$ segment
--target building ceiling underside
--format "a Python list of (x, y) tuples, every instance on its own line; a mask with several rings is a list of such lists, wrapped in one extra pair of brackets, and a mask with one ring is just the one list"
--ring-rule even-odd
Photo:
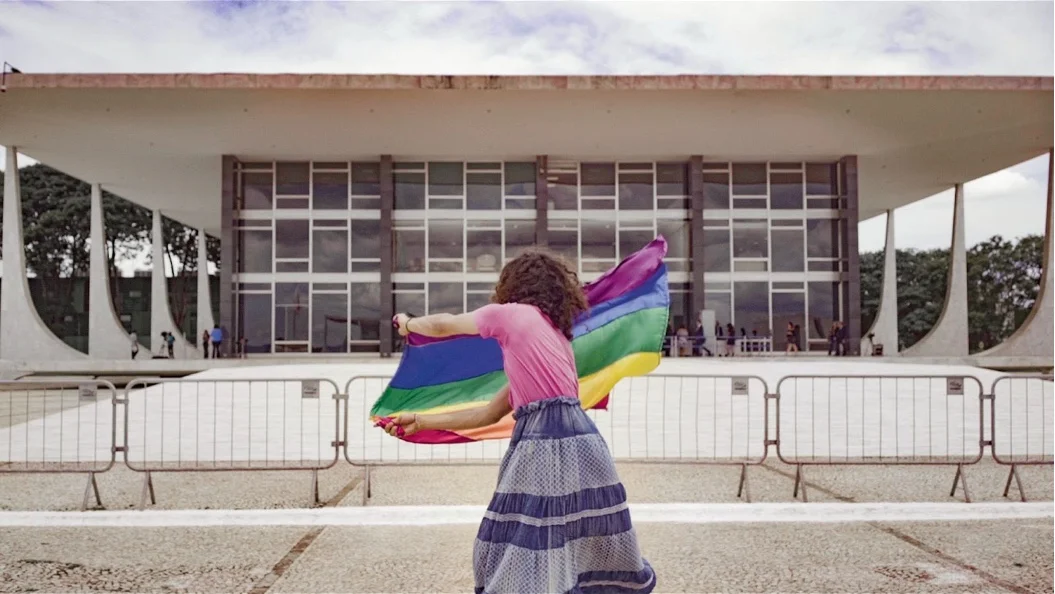
[(221, 155), (230, 154), (246, 160), (365, 160), (389, 153), (397, 159), (522, 159), (545, 153), (560, 159), (598, 160), (683, 159), (698, 153), (710, 160), (834, 160), (845, 155), (858, 155), (862, 220), (1035, 157), (1052, 147), (1053, 97), (1051, 90), (792, 90), (439, 90), (122, 88), (14, 87), (0, 97), (0, 144), (18, 146), (21, 153), (150, 208), (160, 208), (170, 218), (217, 233), (220, 219)]

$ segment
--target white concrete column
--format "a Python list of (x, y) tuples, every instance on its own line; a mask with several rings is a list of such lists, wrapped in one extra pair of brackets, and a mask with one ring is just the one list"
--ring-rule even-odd
[[(111, 296), (108, 260), (106, 254), (106, 238), (101, 185), (97, 183), (91, 185), (90, 268), (89, 285), (89, 354), (92, 359), (126, 360), (132, 356), (130, 338), (114, 310)], [(140, 346), (140, 358), (149, 358), (148, 348)]]
[(174, 354), (175, 358), (200, 358), (201, 354), (194, 345), (188, 343), (173, 320), (169, 306), (166, 280), (162, 212), (155, 209), (153, 213), (152, 239), (151, 310), (151, 342), (154, 346), (153, 350), (155, 354), (159, 352), (160, 346), (163, 342), (160, 336), (162, 332), (170, 332), (175, 335)]
[(1055, 355), (1055, 345), (1053, 339), (1055, 324), (1055, 276), (1050, 268), (1055, 261), (1055, 241), (1053, 241), (1053, 216), (1055, 212), (1053, 205), (1053, 184), (1055, 184), (1055, 151), (1049, 151), (1049, 169), (1046, 202), (1046, 219), (1041, 281), (1037, 299), (1029, 315), (1020, 327), (1002, 343), (978, 355), (987, 356), (1043, 357), (1050, 361)]
[(963, 184), (956, 184), (955, 188), (952, 241), (950, 253), (950, 264), (946, 295), (942, 312), (934, 327), (918, 342), (903, 353), (908, 356), (923, 356), (940, 357), (967, 356), (969, 352), (967, 282), (964, 197)]
[(197, 298), (198, 336), (204, 330), (212, 330), (214, 323), (211, 306), (211, 297), (208, 270), (207, 236), (204, 228), (199, 228), (198, 233), (198, 263), (197, 286)]
[(867, 337), (870, 333), (874, 334), (874, 343), (883, 345), (885, 356), (897, 354), (899, 336), (898, 332), (897, 279), (895, 229), (895, 211), (891, 208), (887, 212), (883, 275), (880, 302), (876, 317), (871, 328), (865, 332), (861, 342), (861, 352), (871, 354), (871, 346)]
[(6, 155), (6, 170), (3, 203), (3, 280), (0, 298), (0, 356), (9, 361), (22, 362), (32, 361), (85, 359), (86, 355), (69, 346), (52, 333), (40, 317), (33, 303), (28, 283), (22, 220), (20, 182), (17, 164), (17, 147), (9, 146)]

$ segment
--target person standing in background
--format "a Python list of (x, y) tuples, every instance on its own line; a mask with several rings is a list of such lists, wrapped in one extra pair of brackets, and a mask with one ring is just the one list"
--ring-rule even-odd
[(203, 330), (202, 337), (201, 336), (202, 346), (203, 358), (208, 359), (209, 357), (209, 350), (210, 334), (208, 330)]
[(220, 346), (223, 340), (223, 332), (218, 324), (215, 323), (211, 333), (211, 337), (213, 349), (213, 358), (219, 358), (220, 350)]
[(174, 334), (170, 332), (165, 332), (165, 342), (167, 350), (168, 356), (170, 359), (174, 359), (174, 350), (175, 338)]
[(129, 335), (131, 350), (131, 357), (133, 360), (137, 357), (139, 350), (138, 336), (133, 330)]

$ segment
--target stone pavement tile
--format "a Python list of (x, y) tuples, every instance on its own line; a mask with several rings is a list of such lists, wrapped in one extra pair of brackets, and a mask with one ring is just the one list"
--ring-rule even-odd
[(0, 529), (0, 592), (204, 592), (217, 593), (246, 592), (262, 579), (304, 534), (303, 527), (221, 528), (24, 528)]
[[(378, 467), (371, 471), (371, 505), (435, 505), (468, 504), (486, 505), (494, 492), (499, 468), (495, 465), (442, 467), (432, 466), (400, 467)], [(621, 463), (616, 465), (631, 502), (642, 503), (671, 502), (738, 502), (736, 495), (741, 468), (726, 466), (702, 466), (679, 464), (643, 464)], [(792, 482), (783, 476), (759, 467), (748, 467), (748, 483), (752, 501), (788, 501), (791, 497)], [(340, 505), (361, 505), (362, 493), (358, 486)]]
[[(153, 480), (157, 504), (149, 507), (160, 509), (246, 509), (307, 507), (311, 491), (310, 471), (269, 471), (265, 472), (185, 472), (153, 473)], [(63, 511), (80, 509), (86, 484), (86, 476), (78, 474), (0, 474), (0, 510), (34, 510)], [(96, 477), (104, 507), (113, 510), (134, 508), (139, 505), (144, 475), (119, 466)], [(319, 473), (320, 498), (325, 501), (335, 496), (351, 482), (358, 482), (359, 471), (345, 463)]]
[[(867, 524), (716, 524), (706, 525), (640, 524), (637, 528), (643, 553), (657, 570), (659, 592), (762, 592), (988, 592), (1002, 589), (984, 578)], [(472, 591), (471, 557), (475, 526), (432, 526), (428, 527), (329, 527), (274, 586), (270, 592), (403, 592), (412, 593)], [(1000, 522), (974, 524), (970, 529), (984, 535), (999, 534), (1005, 527)], [(968, 563), (974, 559), (972, 551), (964, 551)], [(947, 529), (956, 532), (955, 524)]]
[(1017, 585), (1031, 592), (1052, 592), (1055, 587), (1052, 576), (1055, 569), (1052, 552), (1055, 547), (1055, 528), (1050, 520), (1035, 520), (1005, 521), (1001, 523), (977, 522), (962, 522), (953, 524), (905, 523), (886, 525), (909, 537), (916, 539), (954, 558), (966, 560), (979, 569), (1003, 581)]
[[(950, 501), (949, 493), (956, 473), (955, 466), (888, 466), (806, 466), (803, 471), (811, 487), (809, 493), (810, 501), (833, 500), (831, 495), (811, 486), (817, 486), (841, 496), (864, 502), (886, 501), (891, 502)], [(1013, 484), (1007, 500), (1002, 495), (1010, 467), (997, 464), (986, 458), (977, 464), (966, 468), (968, 487), (973, 501), (1018, 501), (1018, 492)], [(1055, 474), (1052, 466), (1019, 466), (1019, 472), (1028, 500), (1052, 500), (1055, 487)], [(783, 464), (774, 458), (765, 463), (771, 470), (782, 474), (790, 480), (794, 477), (796, 467)], [(954, 500), (963, 500), (962, 487), (958, 486)], [(790, 500), (791, 492), (789, 488), (783, 500)]]

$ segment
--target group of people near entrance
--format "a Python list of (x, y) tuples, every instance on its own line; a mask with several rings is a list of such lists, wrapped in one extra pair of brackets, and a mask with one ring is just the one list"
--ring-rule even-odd
[[(201, 341), (203, 358), (215, 358), (221, 358), (221, 346), (224, 340), (224, 330), (217, 324), (210, 330), (203, 330)], [(152, 358), (159, 359), (175, 359), (175, 346), (176, 338), (173, 332), (164, 331), (159, 334), (162, 340), (157, 353)], [(131, 358), (135, 359), (139, 354), (140, 348), (137, 332), (131, 331), (129, 336), (131, 351)], [(246, 338), (240, 338), (237, 347), (238, 353), (243, 357), (245, 356)]]
[[(745, 352), (769, 352), (772, 347), (768, 333), (764, 336), (760, 336), (758, 330), (753, 330), (749, 336), (745, 328), (741, 328), (738, 335), (737, 330), (732, 323), (725, 324), (715, 323), (715, 333), (719, 349), (717, 356), (734, 356), (738, 350)], [(675, 331), (673, 325), (668, 325), (667, 342), (671, 354), (681, 357), (702, 356), (716, 356), (707, 345), (707, 340), (703, 330), (702, 323), (698, 322), (692, 335), (684, 325)], [(833, 321), (827, 334), (828, 356), (846, 356), (849, 352), (847, 341), (847, 330), (843, 321)], [(800, 352), (802, 343), (801, 325), (789, 321), (785, 331), (785, 353)], [(739, 349), (737, 342), (742, 342)]]

